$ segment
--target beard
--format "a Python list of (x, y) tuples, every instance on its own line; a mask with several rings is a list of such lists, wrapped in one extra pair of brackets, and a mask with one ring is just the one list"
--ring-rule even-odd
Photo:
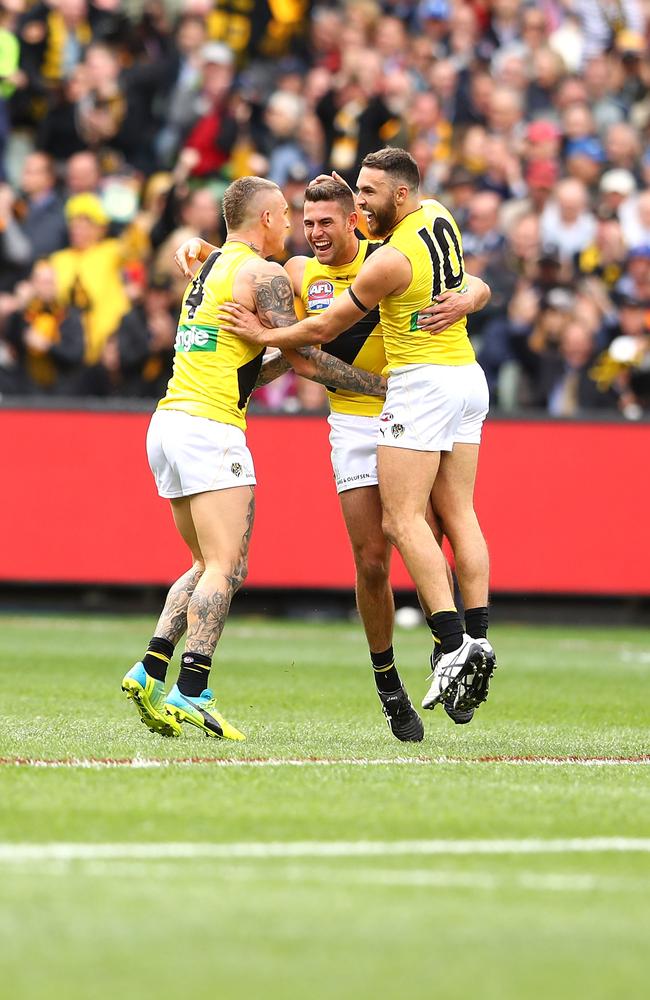
[(397, 220), (397, 208), (392, 204), (388, 203), (380, 207), (374, 208), (374, 218), (372, 222), (368, 222), (368, 230), (371, 235), (376, 236), (386, 236), (394, 226)]

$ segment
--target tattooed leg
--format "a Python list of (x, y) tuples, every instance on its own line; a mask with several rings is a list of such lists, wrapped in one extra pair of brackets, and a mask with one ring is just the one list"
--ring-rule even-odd
[(204, 571), (204, 566), (202, 562), (195, 562), (191, 568), (173, 584), (169, 592), (155, 631), (155, 635), (167, 639), (176, 645), (186, 630), (187, 626), (187, 611), (190, 599)]
[(240, 487), (191, 497), (192, 515), (204, 560), (205, 568), (188, 602), (186, 649), (211, 658), (222, 633), (232, 597), (246, 577), (249, 545), (254, 521), (255, 501), (253, 487)]

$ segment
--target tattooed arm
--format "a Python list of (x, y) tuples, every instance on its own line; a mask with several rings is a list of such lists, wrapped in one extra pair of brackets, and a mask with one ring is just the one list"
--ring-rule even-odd
[[(304, 347), (294, 351), (289, 351), (286, 356), (273, 354), (262, 368), (257, 385), (262, 385), (283, 373), (291, 367), (299, 374), (321, 384), (358, 393), (384, 397), (386, 384), (382, 377), (351, 366), (337, 358), (313, 347)], [(256, 311), (265, 326), (276, 328), (291, 325), (297, 321), (294, 306), (294, 295), (292, 285), (283, 268), (278, 265), (270, 265), (263, 271), (253, 274), (253, 295)]]
[(256, 388), (266, 385), (292, 369), (292, 364), (279, 349), (271, 349), (271, 353), (267, 349), (258, 378), (255, 385)]
[(297, 371), (313, 381), (327, 386), (345, 389), (352, 392), (367, 395), (385, 397), (386, 391), (386, 381), (382, 376), (371, 373), (363, 369), (353, 367), (324, 351), (314, 347), (304, 347), (288, 353), (298, 355), (307, 363), (306, 367), (299, 369), (294, 365)]

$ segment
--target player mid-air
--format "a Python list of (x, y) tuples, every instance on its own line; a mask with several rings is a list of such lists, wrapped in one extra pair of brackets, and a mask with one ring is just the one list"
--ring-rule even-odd
[[(371, 236), (384, 237), (384, 243), (364, 261), (349, 289), (326, 309), (282, 330), (269, 330), (237, 302), (221, 307), (221, 325), (257, 345), (275, 345), (284, 350), (306, 345), (329, 344), (379, 305), (389, 379), (386, 401), (379, 421), (378, 470), (385, 534), (398, 547), (426, 609), (434, 641), (432, 685), (421, 703), (428, 709), (442, 702), (460, 716), (469, 716), (486, 697), (496, 658), (487, 637), (489, 567), (487, 549), (473, 506), (473, 492), (482, 426), (489, 406), (486, 378), (475, 360), (463, 316), (433, 338), (419, 327), (420, 312), (446, 291), (465, 292), (466, 282), (459, 231), (450, 213), (439, 203), (419, 200), (419, 171), (413, 158), (403, 149), (386, 149), (365, 157), (358, 179), (357, 207), (364, 213)], [(445, 559), (425, 519), (430, 498), (454, 552), (469, 632), (465, 632), (448, 583)]]
[[(289, 226), (287, 203), (277, 185), (262, 178), (250, 177), (237, 180), (224, 192), (223, 209), (228, 233), (224, 246), (211, 252), (185, 292), (176, 339), (174, 369), (165, 395), (152, 418), (147, 437), (147, 453), (160, 496), (169, 498), (176, 527), (191, 552), (192, 567), (172, 586), (146, 654), (125, 676), (121, 686), (137, 707), (143, 722), (153, 731), (168, 736), (179, 735), (182, 721), (196, 726), (208, 735), (238, 740), (245, 737), (221, 715), (208, 684), (212, 658), (228, 614), (231, 598), (246, 576), (249, 543), (253, 525), (255, 474), (244, 434), (247, 404), (260, 372), (264, 347), (249, 344), (219, 327), (217, 314), (224, 301), (236, 300), (270, 325), (295, 323), (293, 291), (285, 270), (265, 258), (281, 255)], [(305, 376), (346, 390), (383, 396), (385, 387), (382, 377), (351, 367), (331, 355), (309, 348), (291, 356), (292, 364)], [(187, 635), (177, 684), (166, 695), (164, 681), (174, 648), (186, 629)]]
[[(382, 399), (329, 387), (328, 392), (330, 407), (330, 440), (337, 491), (355, 559), (357, 604), (366, 634), (378, 694), (393, 735), (403, 741), (420, 741), (424, 734), (422, 723), (412, 706), (395, 665), (393, 648), (394, 604), (389, 575), (391, 547), (382, 530), (382, 512), (377, 481), (377, 441)], [(304, 313), (316, 315), (350, 287), (364, 260), (382, 244), (361, 238), (357, 229), (358, 217), (350, 189), (337, 179), (320, 177), (306, 189), (304, 206), (304, 232), (315, 257), (292, 257), (284, 266), (292, 281), (294, 293)], [(377, 307), (323, 349), (359, 368), (380, 374), (387, 365)], [(467, 276), (468, 289), (465, 295), (440, 296), (436, 309), (424, 321), (426, 326), (440, 326), (483, 306), (489, 297), (489, 289), (480, 279)], [(182, 270), (189, 276), (193, 262), (205, 260), (215, 247), (197, 237), (184, 242), (175, 255)], [(262, 377), (266, 380), (287, 371), (291, 365), (283, 355), (263, 360)], [(429, 519), (435, 531), (435, 522), (429, 510)]]

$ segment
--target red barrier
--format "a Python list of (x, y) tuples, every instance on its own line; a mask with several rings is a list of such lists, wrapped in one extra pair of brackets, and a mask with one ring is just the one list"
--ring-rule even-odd
[[(646, 507), (649, 483), (650, 425), (495, 421), (486, 427), (477, 492), (477, 507), (491, 550), (493, 591), (507, 592), (650, 595), (650, 519)], [(149, 417), (145, 414), (0, 410), (1, 474), (0, 515), (0, 581), (168, 584), (187, 564), (186, 553), (173, 528), (167, 504), (156, 496), (143, 445)], [(353, 566), (332, 479), (325, 418), (252, 416), (248, 429), (259, 483), (256, 520), (247, 586), (352, 588)], [(402, 563), (395, 559), (394, 586), (411, 587)]]

